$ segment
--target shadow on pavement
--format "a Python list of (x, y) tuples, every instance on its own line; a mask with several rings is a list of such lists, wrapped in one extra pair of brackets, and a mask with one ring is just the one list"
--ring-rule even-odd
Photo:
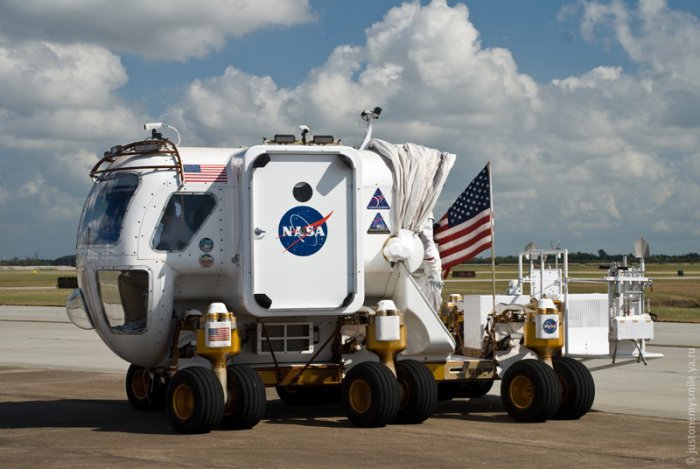
[(148, 434), (169, 434), (174, 433), (169, 427), (165, 412), (139, 412), (135, 410), (125, 401), (68, 399), (64, 400), (31, 401), (15, 402), (0, 402), (0, 429), (59, 428), (93, 428), (97, 431)]
[(495, 422), (514, 422), (507, 414), (505, 409), (502, 404), (500, 397), (491, 395), (487, 395), (477, 399), (456, 399), (448, 401), (442, 401), (438, 403), (437, 409), (432, 418), (448, 419), (470, 421)]
[[(355, 427), (347, 419), (342, 405), (338, 403), (315, 406), (288, 406), (280, 400), (268, 400), (264, 423), (341, 428), (347, 427), (351, 428)], [(488, 396), (478, 399), (459, 399), (439, 402), (436, 410), (431, 418), (471, 421), (498, 422), (512, 422), (502, 405), (501, 400), (498, 396)]]
[[(99, 432), (116, 432), (140, 434), (173, 434), (164, 411), (147, 412), (134, 410), (127, 401), (87, 399), (0, 402), (0, 429), (59, 428), (92, 428)], [(340, 403), (304, 406), (290, 406), (279, 400), (268, 400), (266, 412), (261, 424), (275, 424), (335, 428), (355, 428), (345, 417), (344, 409)], [(511, 421), (504, 411), (498, 396), (487, 396), (481, 399), (471, 400), (458, 399), (440, 402), (432, 418), (472, 421)]]

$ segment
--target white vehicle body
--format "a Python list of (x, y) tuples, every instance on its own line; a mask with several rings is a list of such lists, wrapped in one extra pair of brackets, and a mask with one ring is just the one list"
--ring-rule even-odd
[[(206, 311), (210, 303), (221, 302), (235, 313), (244, 344), (237, 360), (247, 363), (272, 365), (273, 358), (262, 342), (261, 322), (275, 332), (276, 361), (303, 363), (336, 328), (336, 318), (374, 307), (383, 299), (393, 299), (405, 313), (410, 335), (407, 354), (444, 360), (454, 352), (454, 341), (421, 294), (408, 269), (415, 272), (423, 258), (422, 245), (416, 235), (407, 235), (405, 262), (390, 263), (381, 252), (395, 229), (393, 225), (392, 174), (386, 160), (374, 151), (335, 145), (294, 145), (266, 144), (247, 148), (177, 148), (178, 162), (164, 145), (159, 151), (116, 157), (104, 172), (100, 172), (83, 214), (77, 248), (77, 265), (79, 281), (91, 322), (105, 343), (124, 360), (146, 367), (166, 366), (170, 361), (175, 320), (185, 318), (190, 310)], [(136, 322), (128, 317), (132, 294), (124, 275), (130, 272), (143, 284), (137, 294), (147, 302)], [(159, 245), (159, 231), (170, 216), (170, 231), (181, 231), (177, 246)], [(99, 234), (113, 224), (119, 225), (117, 234)], [(328, 347), (315, 359), (330, 360), (332, 352)], [(113, 217), (109, 210), (121, 211)]]

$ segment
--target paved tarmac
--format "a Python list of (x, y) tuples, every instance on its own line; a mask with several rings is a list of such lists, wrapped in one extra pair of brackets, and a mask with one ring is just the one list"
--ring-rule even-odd
[[(695, 375), (689, 370), (696, 348), (700, 348), (700, 325), (656, 324), (656, 338), (649, 351), (665, 353), (665, 358), (651, 361), (648, 367), (638, 364), (595, 371), (596, 395), (594, 410), (578, 421), (551, 421), (541, 424), (520, 424), (512, 422), (501, 406), (497, 386), (484, 399), (441, 402), (436, 414), (422, 425), (390, 425), (381, 429), (358, 429), (349, 424), (340, 405), (309, 408), (284, 406), (269, 389), (265, 419), (252, 430), (231, 432), (218, 430), (206, 435), (178, 435), (172, 431), (163, 412), (139, 412), (130, 408), (124, 393), (124, 373), (128, 364), (115, 357), (92, 331), (82, 331), (68, 322), (62, 308), (25, 308), (0, 306), (0, 467), (244, 467), (360, 467), (364, 465), (398, 467), (486, 466), (491, 467), (619, 467), (632, 465), (647, 467), (678, 467), (687, 464), (689, 424), (689, 379)], [(592, 369), (608, 366), (609, 360), (597, 360), (587, 363)]]

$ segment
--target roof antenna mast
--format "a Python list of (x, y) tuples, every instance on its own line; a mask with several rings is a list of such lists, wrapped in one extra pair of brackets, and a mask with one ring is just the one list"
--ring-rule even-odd
[(364, 150), (368, 144), (371, 138), (372, 132), (372, 124), (373, 120), (378, 119), (383, 109), (379, 107), (376, 107), (372, 110), (363, 110), (361, 113), (361, 117), (367, 124), (367, 128), (365, 137), (359, 149)]

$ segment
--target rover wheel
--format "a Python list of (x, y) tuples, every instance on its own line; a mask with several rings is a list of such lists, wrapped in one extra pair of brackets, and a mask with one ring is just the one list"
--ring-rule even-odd
[(501, 396), (503, 404), (510, 416), (517, 421), (526, 422), (539, 422), (551, 418), (559, 409), (562, 397), (562, 390), (559, 379), (553, 369), (543, 362), (538, 360), (522, 360), (514, 364), (505, 372), (501, 385)]
[(574, 420), (579, 418), (586, 414), (591, 408), (595, 397), (595, 386), (592, 375), (586, 366), (579, 361), (569, 357), (558, 357), (553, 360), (554, 369), (560, 381), (562, 389), (562, 400), (561, 404), (554, 418), (565, 420)]
[(222, 418), (224, 409), (224, 394), (220, 382), (211, 370), (200, 367), (192, 367), (183, 369), (176, 373), (168, 385), (166, 396), (166, 409), (168, 418), (174, 429), (182, 433), (192, 434), (197, 433), (207, 433), (218, 425)]
[(424, 421), (431, 416), (437, 406), (438, 396), (437, 384), (428, 368), (418, 361), (409, 359), (396, 362), (396, 366), (397, 376), (400, 387), (400, 402), (399, 411), (395, 421), (398, 423), (409, 423), (413, 424), (420, 423)]
[(351, 369), (345, 377), (342, 390), (343, 402), (348, 419), (354, 424), (361, 427), (381, 427), (393, 421), (399, 412), (400, 392), (399, 383), (391, 371), (384, 365), (377, 362), (362, 362)]
[(145, 368), (137, 365), (131, 364), (126, 375), (126, 392), (129, 403), (136, 409), (148, 411), (153, 410), (162, 410), (164, 407), (165, 399), (166, 385), (161, 381), (157, 375), (153, 375)]
[(224, 408), (222, 426), (226, 428), (237, 429), (253, 428), (264, 416), (266, 404), (266, 396), (264, 383), (256, 371), (245, 365), (232, 365), (227, 367), (227, 376), (228, 394)]

